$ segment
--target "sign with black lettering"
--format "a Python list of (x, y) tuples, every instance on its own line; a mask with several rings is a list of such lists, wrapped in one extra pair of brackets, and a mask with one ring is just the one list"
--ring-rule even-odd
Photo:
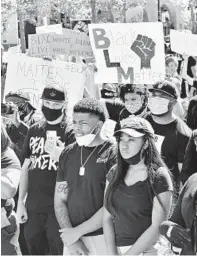
[(33, 105), (39, 107), (41, 104), (41, 100), (40, 100), (42, 92), (45, 86), (56, 83), (64, 89), (66, 93), (68, 101), (68, 105), (67, 105), (69, 113), (71, 113), (73, 107), (79, 100), (83, 98), (83, 93), (84, 89), (85, 79), (84, 69), (82, 65), (69, 62), (57, 61), (46, 61), (40, 58), (28, 57), (22, 54), (20, 55), (10, 55), (8, 61), (8, 65), (6, 78), (5, 91), (5, 96), (11, 91), (22, 92), (29, 95), (29, 97)]
[(51, 56), (53, 57), (58, 55), (62, 55), (65, 56), (64, 60), (68, 60), (69, 55), (74, 55), (74, 56), (78, 55), (84, 57), (82, 58), (89, 57), (93, 57), (93, 54), (90, 42), (89, 37), (83, 33), (79, 33), (81, 32), (62, 28), (62, 33), (64, 34), (57, 34), (49, 33), (37, 34), (29, 35), (29, 55), (35, 57)]
[(120, 83), (151, 84), (164, 79), (165, 75), (165, 63), (164, 42), (163, 29), (162, 24), (158, 22), (152, 23), (145, 23), (119, 24), (90, 24), (89, 27), (90, 40), (96, 60), (98, 71), (95, 75), (95, 83)]

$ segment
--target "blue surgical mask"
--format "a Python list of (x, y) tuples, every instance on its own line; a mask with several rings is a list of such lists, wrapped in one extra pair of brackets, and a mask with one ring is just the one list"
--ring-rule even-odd
[(76, 141), (79, 146), (87, 146), (91, 144), (94, 140), (98, 133), (98, 130), (96, 134), (93, 134), (93, 132), (95, 129), (97, 125), (97, 123), (95, 126), (89, 134), (84, 135), (80, 136), (76, 136)]

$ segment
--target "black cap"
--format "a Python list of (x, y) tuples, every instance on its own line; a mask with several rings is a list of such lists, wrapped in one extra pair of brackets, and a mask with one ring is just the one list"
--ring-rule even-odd
[(42, 94), (41, 99), (55, 101), (60, 101), (58, 102), (65, 101), (65, 95), (64, 91), (53, 87), (45, 87)]
[(149, 89), (150, 92), (152, 92), (156, 91), (161, 92), (167, 95), (172, 97), (172, 98), (176, 99), (178, 98), (178, 94), (177, 89), (174, 83), (169, 81), (165, 81), (167, 80), (161, 82), (157, 82), (156, 84), (154, 84), (152, 89)]

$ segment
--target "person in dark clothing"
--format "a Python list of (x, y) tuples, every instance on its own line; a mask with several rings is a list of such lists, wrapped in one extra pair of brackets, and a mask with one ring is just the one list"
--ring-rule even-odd
[(172, 246), (172, 250), (176, 253), (177, 252), (182, 255), (197, 255), (197, 173), (194, 173), (188, 180), (185, 184), (181, 192), (178, 200), (172, 215), (169, 221), (162, 223), (160, 230), (161, 234), (165, 236), (170, 242)]
[(187, 125), (189, 126), (191, 130), (197, 129), (197, 95), (193, 97), (190, 101), (188, 109), (187, 121)]
[(7, 102), (12, 102), (16, 105), (17, 105), (20, 117), (20, 118), (26, 125), (30, 126), (37, 122), (41, 120), (43, 116), (42, 115), (33, 105), (30, 100), (29, 96), (23, 93), (10, 92), (10, 93), (5, 96), (6, 103)]
[(159, 226), (168, 216), (171, 205), (172, 199), (173, 184), (169, 173), (156, 148), (154, 138), (154, 132), (149, 122), (142, 118), (130, 116), (120, 122), (121, 126), (121, 130), (114, 132), (118, 143), (117, 164), (110, 171), (107, 176), (108, 184), (106, 189), (104, 215), (103, 220), (104, 233), (109, 255), (144, 255), (148, 254), (155, 255), (157, 254), (156, 244), (159, 237)]
[(185, 151), (188, 142), (191, 135), (191, 131), (183, 121), (173, 114), (173, 108), (177, 102), (178, 93), (176, 87), (173, 82), (166, 81), (162, 81), (155, 84), (152, 89), (149, 90), (153, 93), (149, 99), (149, 108), (152, 113), (145, 118), (148, 120), (154, 129), (157, 141), (157, 146), (162, 156), (165, 163), (171, 172), (175, 181), (178, 193), (180, 182), (180, 174), (182, 166), (184, 159)]
[(101, 138), (101, 129), (106, 117), (103, 106), (96, 100), (91, 98), (87, 98), (80, 101), (74, 106), (73, 115), (73, 127), (76, 138), (76, 142), (68, 146), (63, 152), (60, 158), (55, 193), (55, 210), (57, 219), (61, 227), (61, 237), (65, 245), (64, 255), (87, 255), (87, 250), (92, 255), (106, 255), (106, 248), (102, 228), (103, 202), (106, 178), (107, 173), (116, 162), (115, 151), (115, 141), (108, 140)]
[(126, 85), (121, 85), (120, 90), (120, 101), (105, 100), (105, 105), (109, 115), (109, 118), (117, 122), (121, 121), (121, 120), (130, 116), (131, 115), (133, 115), (141, 117), (145, 117), (148, 111), (147, 107), (148, 103), (148, 91), (147, 86), (142, 84), (138, 85), (134, 84), (124, 84)]
[(21, 167), (20, 163), (16, 155), (13, 150), (9, 147), (10, 141), (5, 129), (3, 125), (1, 127), (1, 255), (20, 255), (20, 250), (18, 242), (19, 233), (19, 229), (17, 219), (13, 210), (14, 208), (14, 202), (13, 198), (17, 190), (18, 184), (19, 184)]
[(191, 78), (193, 79), (193, 85), (192, 89), (194, 92), (193, 96), (194, 95), (197, 93), (197, 56), (190, 56), (188, 59), (187, 71), (187, 75)]
[[(18, 206), (17, 211), (20, 223), (25, 223), (24, 229), (24, 233), (30, 254), (37, 255), (47, 255), (45, 254), (59, 255), (63, 255), (63, 244), (59, 236), (59, 226), (54, 213), (54, 194), (57, 170), (58, 165), (58, 161), (51, 158), (51, 153), (54, 149), (60, 153), (64, 147), (68, 145), (74, 141), (74, 135), (69, 126), (65, 111), (65, 94), (62, 88), (57, 85), (52, 85), (45, 88), (42, 94), (42, 111), (45, 118), (39, 122), (30, 127), (21, 154), (21, 162), (23, 164), (20, 184)], [(26, 196), (27, 195), (26, 203), (24, 203)], [(49, 251), (45, 250), (49, 247)]]
[(184, 184), (188, 179), (191, 175), (197, 172), (197, 130), (194, 130), (190, 139), (187, 146), (184, 159), (182, 171), (180, 177), (181, 182)]

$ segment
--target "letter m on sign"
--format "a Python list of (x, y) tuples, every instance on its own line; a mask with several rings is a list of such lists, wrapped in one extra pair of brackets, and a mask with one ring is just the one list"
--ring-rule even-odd
[(127, 71), (127, 73), (125, 73), (122, 67), (118, 67), (117, 70), (118, 79), (118, 83), (122, 83), (122, 78), (123, 76), (125, 80), (128, 80), (130, 77), (130, 79), (129, 83), (133, 83), (134, 77), (133, 71), (133, 67), (129, 67)]

